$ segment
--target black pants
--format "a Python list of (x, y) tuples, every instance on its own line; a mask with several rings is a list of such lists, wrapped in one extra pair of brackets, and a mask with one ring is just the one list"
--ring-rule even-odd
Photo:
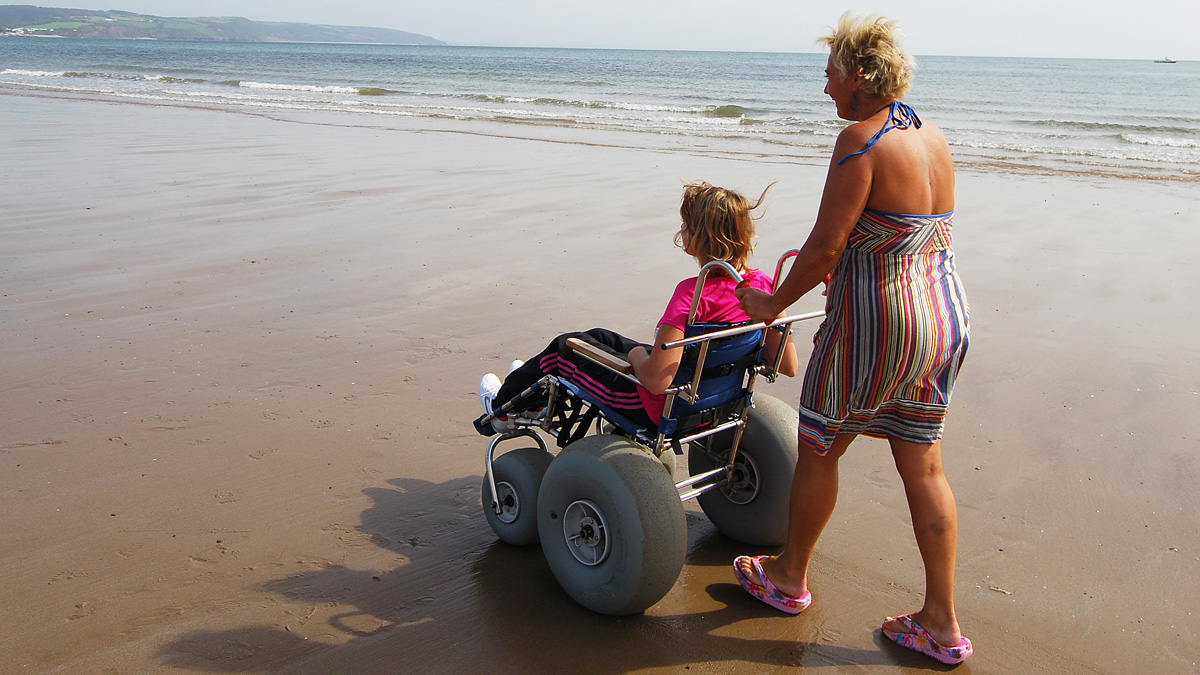
[[(634, 383), (578, 354), (567, 345), (568, 338), (577, 338), (624, 359), (630, 350), (643, 344), (606, 329), (596, 328), (587, 331), (563, 334), (554, 339), (544, 350), (506, 377), (493, 403), (494, 411), (548, 374), (559, 376), (578, 385), (634, 423), (652, 428), (658, 425), (658, 420), (651, 420), (641, 402), (637, 387)], [(537, 397), (521, 403), (518, 409), (533, 409), (545, 404), (545, 397)]]

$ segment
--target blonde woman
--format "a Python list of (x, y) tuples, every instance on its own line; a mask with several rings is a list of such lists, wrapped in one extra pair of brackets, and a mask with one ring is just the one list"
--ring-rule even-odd
[(961, 634), (953, 599), (957, 530), (956, 502), (942, 469), (940, 440), (951, 392), (968, 345), (968, 302), (956, 271), (951, 243), (955, 180), (952, 156), (943, 134), (901, 100), (910, 88), (914, 60), (898, 46), (898, 24), (882, 17), (858, 17), (846, 12), (833, 32), (820, 40), (830, 48), (825, 87), (839, 117), (850, 122), (835, 143), (817, 219), (791, 271), (776, 292), (739, 288), (740, 307), (755, 320), (775, 317), (829, 275), (825, 323), (820, 327), (805, 375), (800, 402), (799, 457), (792, 489), (788, 542), (780, 556), (740, 556), (734, 563), (735, 575), (750, 594), (788, 613), (800, 613), (810, 602), (808, 567), (817, 541), (834, 508), (838, 490), (838, 461), (858, 434), (887, 439), (903, 484), (926, 577), (925, 605), (917, 612), (887, 618), (881, 627), (887, 638), (945, 663), (959, 663), (973, 653), (970, 641)]

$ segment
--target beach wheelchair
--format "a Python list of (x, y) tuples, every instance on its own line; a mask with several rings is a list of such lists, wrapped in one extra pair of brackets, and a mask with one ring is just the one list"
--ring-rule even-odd
[[(682, 570), (688, 542), (683, 502), (695, 498), (719, 533), (753, 546), (778, 546), (786, 539), (790, 487), (797, 458), (797, 412), (779, 399), (753, 392), (758, 377), (774, 382), (785, 352), (781, 347), (770, 363), (765, 360), (767, 330), (779, 331), (785, 345), (795, 321), (822, 317), (823, 311), (786, 317), (770, 323), (717, 324), (693, 322), (706, 275), (719, 266), (740, 284), (742, 277), (727, 263), (715, 260), (701, 268), (683, 339), (662, 345), (685, 350), (656, 429), (638, 426), (561, 375), (547, 375), (496, 411), (475, 422), (480, 434), (494, 433), (489, 423), (498, 416), (507, 416), (511, 428), (493, 437), (486, 449), (481, 501), (487, 521), (499, 539), (514, 545), (540, 544), (557, 582), (576, 602), (600, 614), (623, 615), (641, 612), (665, 597)], [(573, 337), (568, 344), (584, 357), (634, 380), (626, 360)], [(675, 482), (675, 459), (687, 448), (689, 478)], [(500, 445), (528, 440), (534, 445), (498, 453)], [(775, 278), (778, 285), (784, 262), (798, 253), (791, 250), (778, 261)], [(553, 455), (542, 435), (554, 438), (559, 451)]]

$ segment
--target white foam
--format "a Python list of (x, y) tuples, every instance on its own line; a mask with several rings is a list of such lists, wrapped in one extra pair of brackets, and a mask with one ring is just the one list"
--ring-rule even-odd
[(62, 77), (66, 75), (64, 71), (55, 72), (15, 69), (6, 69), (0, 72), (0, 75), (14, 75), (30, 77)]
[(1126, 133), (1119, 136), (1125, 142), (1136, 144), (1159, 147), (1190, 149), (1195, 149), (1200, 148), (1200, 144), (1197, 140), (1169, 138)]
[(244, 88), (257, 89), (287, 91), (299, 91), (317, 93), (357, 94), (359, 88), (349, 87), (303, 85), (268, 83), (249, 81), (240, 81), (239, 86)]

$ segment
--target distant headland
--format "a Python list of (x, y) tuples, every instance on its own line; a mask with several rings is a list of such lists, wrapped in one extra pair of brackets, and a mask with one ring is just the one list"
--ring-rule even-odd
[(125, 12), (40, 7), (27, 5), (0, 5), (0, 36), (22, 36), (74, 38), (147, 39), (243, 42), (314, 42), (442, 45), (447, 44), (432, 37), (396, 30), (379, 28), (254, 21), (239, 17), (171, 18)]

